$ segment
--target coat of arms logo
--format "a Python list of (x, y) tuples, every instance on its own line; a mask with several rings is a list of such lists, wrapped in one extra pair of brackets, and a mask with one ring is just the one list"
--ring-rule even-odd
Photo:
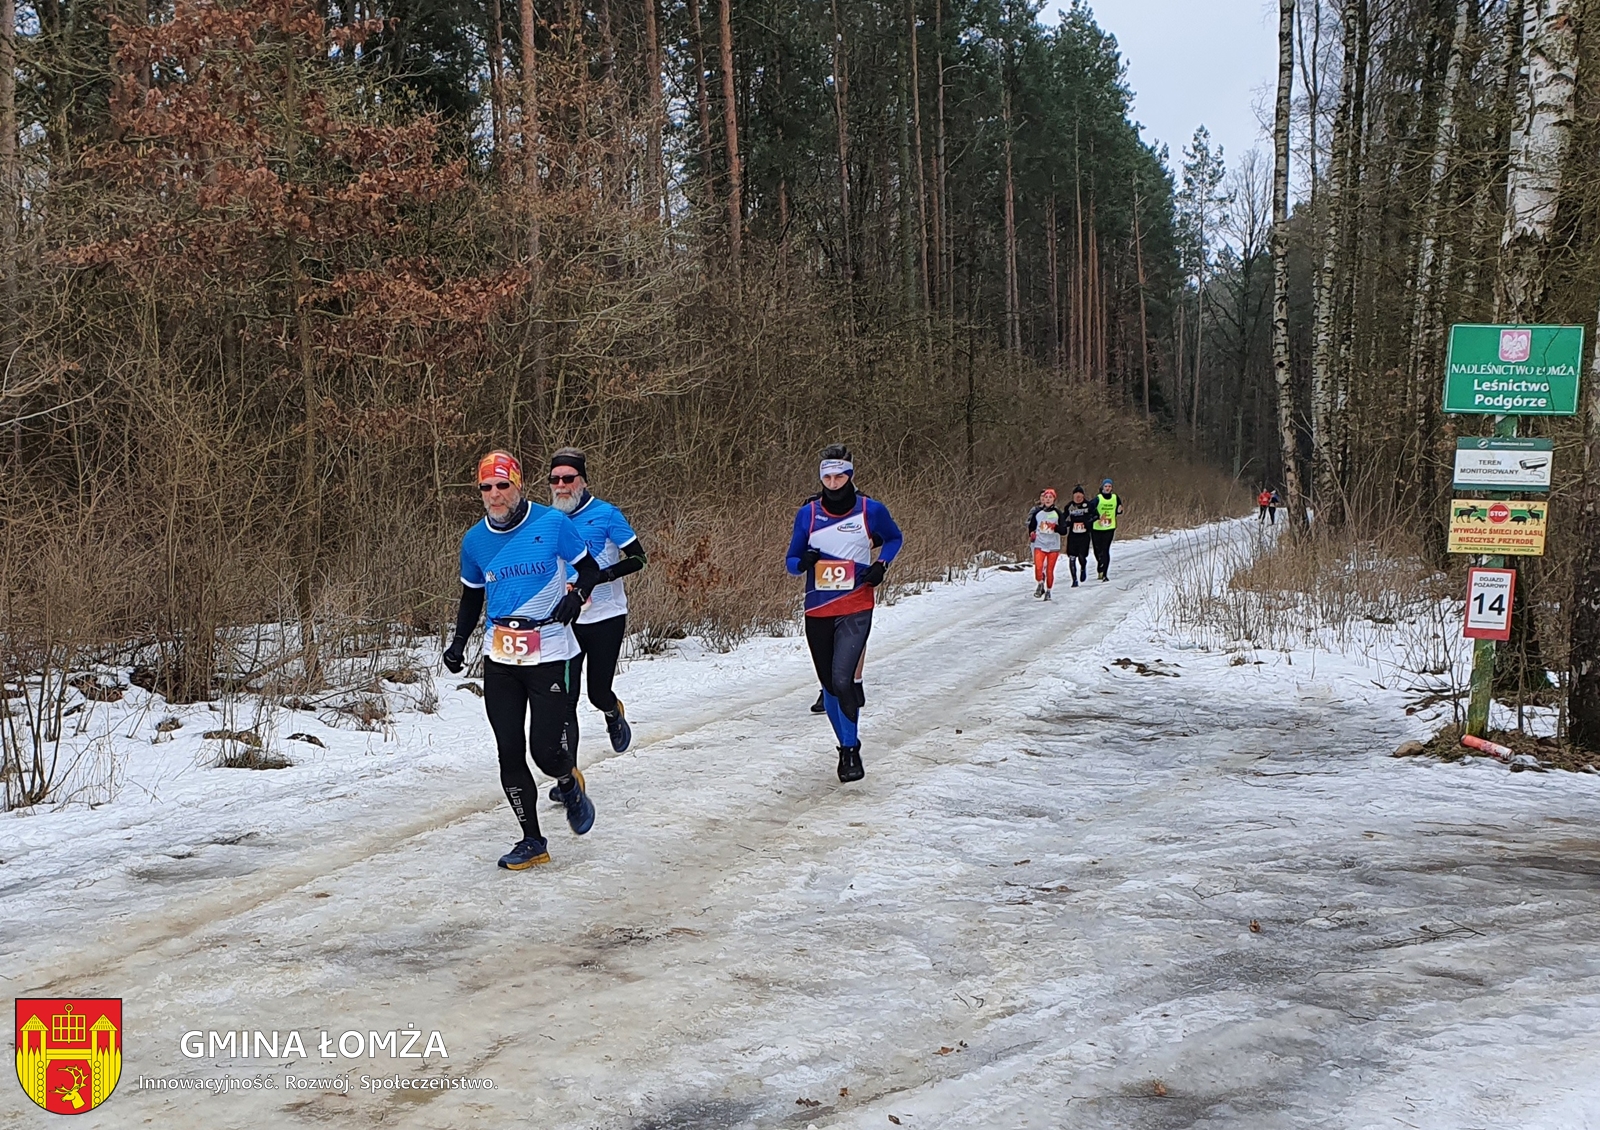
[(120, 998), (51, 999), (17, 998), (15, 1004), (17, 1077), (25, 1093), (43, 1110), (63, 1114), (85, 1113), (104, 1103), (114, 1091), (120, 1075), (122, 1058), (122, 1003)]
[(1502, 362), (1517, 363), (1527, 361), (1531, 355), (1531, 331), (1526, 329), (1503, 329), (1500, 334), (1499, 357)]

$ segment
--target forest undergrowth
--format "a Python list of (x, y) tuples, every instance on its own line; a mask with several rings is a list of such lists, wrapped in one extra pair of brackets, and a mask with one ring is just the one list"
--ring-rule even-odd
[[(1473, 644), (1462, 636), (1467, 559), (1450, 556), (1442, 566), (1425, 533), (1381, 515), (1333, 527), (1316, 525), (1295, 537), (1286, 525), (1255, 525), (1243, 539), (1217, 529), (1197, 530), (1171, 559), (1172, 590), (1157, 613), (1163, 628), (1195, 637), (1201, 647), (1235, 652), (1238, 662), (1257, 650), (1322, 649), (1361, 657), (1372, 664), (1379, 685), (1398, 683), (1408, 694), (1407, 714), (1445, 710), (1439, 730), (1426, 742), (1402, 746), (1406, 755), (1425, 753), (1453, 760), (1476, 754), (1460, 745), (1469, 694)], [(1524, 758), (1512, 768), (1538, 766), (1583, 770), (1600, 759), (1594, 752), (1573, 746), (1567, 733), (1562, 682), (1567, 663), (1564, 610), (1559, 603), (1540, 601), (1525, 610), (1535, 621), (1533, 629), (1501, 647), (1494, 694), (1495, 718), (1507, 721), (1488, 735)], [(1520, 670), (1537, 668), (1532, 679), (1519, 677)]]

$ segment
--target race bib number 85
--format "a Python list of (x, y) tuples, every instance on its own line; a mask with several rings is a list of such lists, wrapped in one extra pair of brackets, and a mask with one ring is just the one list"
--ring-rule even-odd
[(498, 662), (516, 665), (537, 665), (540, 661), (540, 649), (541, 635), (538, 629), (515, 629), (497, 624), (493, 629), (490, 644), (490, 657)]
[(815, 566), (815, 586), (817, 590), (828, 591), (851, 591), (854, 587), (855, 561), (818, 561)]

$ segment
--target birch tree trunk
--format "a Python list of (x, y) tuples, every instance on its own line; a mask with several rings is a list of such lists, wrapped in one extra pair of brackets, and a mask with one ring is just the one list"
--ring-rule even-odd
[(1449, 283), (1448, 247), (1441, 261), (1438, 251), (1444, 197), (1452, 176), (1457, 130), (1456, 98), (1462, 74), (1470, 14), (1469, 0), (1456, 0), (1456, 15), (1436, 124), (1414, 281), (1410, 361), (1411, 383), (1415, 396), (1411, 409), (1417, 435), (1418, 461), (1428, 498), (1436, 494), (1436, 462), (1429, 458), (1428, 451), (1440, 382), (1434, 378), (1441, 335), (1441, 290)]
[(1577, 47), (1571, 0), (1525, 0), (1523, 14), (1523, 52), (1527, 73), (1512, 134), (1505, 217), (1500, 250), (1500, 270), (1496, 308), (1496, 321), (1528, 321), (1536, 316), (1547, 288), (1545, 266), (1560, 193), (1562, 168), (1573, 127), (1575, 112)]
[(1274, 131), (1274, 164), (1272, 252), (1274, 280), (1273, 315), (1273, 364), (1277, 401), (1277, 416), (1287, 507), (1292, 531), (1305, 524), (1305, 504), (1299, 475), (1288, 323), (1289, 247), (1288, 219), (1290, 123), (1293, 74), (1293, 41), (1295, 0), (1279, 0), (1279, 68)]
[[(1548, 288), (1547, 269), (1562, 183), (1562, 174), (1576, 113), (1577, 41), (1572, 0), (1523, 0), (1522, 53), (1526, 78), (1518, 96), (1510, 140), (1505, 218), (1502, 233), (1494, 315), (1496, 322), (1536, 322), (1542, 317)], [(1548, 689), (1549, 683), (1535, 616), (1535, 575), (1529, 562), (1519, 558), (1511, 562), (1517, 573), (1518, 603), (1524, 611), (1512, 617), (1512, 639), (1495, 650), (1495, 692), (1520, 698), (1532, 689)]]
[(735, 291), (741, 288), (742, 248), (742, 172), (740, 164), (737, 108), (733, 58), (730, 0), (720, 0), (720, 38), (725, 140), (729, 182), (728, 199), (730, 271)]
[(1343, 62), (1339, 105), (1335, 116), (1329, 173), (1323, 189), (1323, 206), (1326, 219), (1313, 316), (1313, 350), (1311, 366), (1313, 467), (1313, 495), (1318, 514), (1325, 522), (1334, 514), (1333, 505), (1338, 489), (1335, 467), (1333, 372), (1334, 312), (1340, 292), (1341, 253), (1345, 246), (1344, 229), (1349, 220), (1349, 208), (1344, 198), (1354, 162), (1355, 116), (1359, 113), (1354, 90), (1358, 68), (1358, 37), (1361, 0), (1346, 0), (1343, 9)]

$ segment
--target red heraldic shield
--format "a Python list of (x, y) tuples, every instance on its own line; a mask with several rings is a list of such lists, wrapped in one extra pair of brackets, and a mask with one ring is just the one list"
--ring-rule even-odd
[(17, 998), (15, 1002), (15, 1039), (17, 1076), (25, 1093), (40, 1107), (53, 1113), (76, 1114), (91, 1110), (108, 1100), (120, 1077), (122, 1054), (122, 999)]

